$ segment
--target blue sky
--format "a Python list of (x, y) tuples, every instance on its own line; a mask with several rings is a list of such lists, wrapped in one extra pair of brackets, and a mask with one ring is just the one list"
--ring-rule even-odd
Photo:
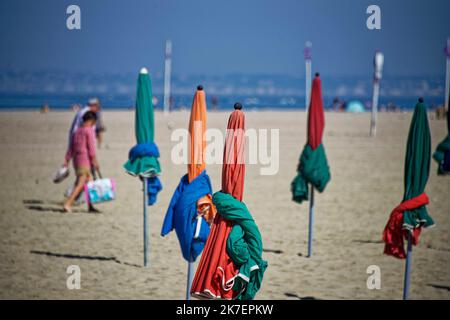
[[(450, 1), (442, 0), (425, 1), (421, 0), (370, 1), (362, 0), (191, 0), (187, 1), (179, 0), (41, 0), (37, 1), (1, 0), (0, 5), (0, 69), (40, 70), (53, 69), (89, 72), (135, 72), (142, 66), (146, 66), (154, 72), (161, 72), (163, 68), (163, 53), (165, 39), (170, 38), (173, 42), (173, 72), (179, 74), (195, 74), (220, 75), (233, 73), (256, 74), (304, 74), (303, 48), (306, 40), (311, 40), (313, 44), (313, 69), (329, 75), (364, 75), (372, 72), (372, 59), (375, 49), (381, 49), (385, 54), (385, 75), (439, 75), (444, 73), (445, 60), (443, 50), (446, 39), (450, 34)], [(373, 31), (366, 29), (366, 7), (372, 3), (381, 7), (382, 30)], [(74, 3), (81, 7), (81, 31), (69, 31), (66, 27), (66, 7)]]

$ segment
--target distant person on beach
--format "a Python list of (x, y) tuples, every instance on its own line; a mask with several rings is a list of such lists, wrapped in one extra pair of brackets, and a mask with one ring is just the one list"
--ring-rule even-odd
[[(91, 169), (99, 171), (99, 164), (96, 155), (95, 125), (97, 120), (97, 114), (91, 110), (84, 113), (82, 120), (82, 125), (78, 127), (72, 137), (72, 140), (69, 148), (67, 151), (65, 158), (64, 166), (68, 167), (71, 159), (73, 159), (73, 163), (76, 174), (76, 178), (75, 187), (63, 206), (64, 212), (71, 212), (71, 206), (83, 190), (85, 183), (91, 179)], [(89, 202), (89, 212), (99, 212)]]
[(103, 141), (103, 134), (106, 130), (106, 128), (103, 123), (102, 118), (102, 114), (101, 112), (97, 112), (97, 121), (95, 127), (96, 136), (97, 140), (97, 145), (99, 149), (101, 148)]
[[(83, 117), (85, 113), (89, 111), (93, 112), (97, 114), (100, 113), (100, 102), (98, 98), (92, 98), (88, 100), (88, 105), (83, 108), (77, 112), (71, 126), (69, 133), (69, 143), (68, 147), (69, 149), (72, 142), (72, 138), (77, 129), (83, 124)], [(94, 130), (97, 131), (97, 125), (102, 125), (98, 122), (96, 126), (94, 123)]]

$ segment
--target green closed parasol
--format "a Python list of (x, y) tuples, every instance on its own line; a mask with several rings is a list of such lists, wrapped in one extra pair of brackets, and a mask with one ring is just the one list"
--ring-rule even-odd
[[(429, 199), (425, 192), (425, 188), (429, 177), (431, 154), (431, 135), (428, 120), (427, 109), (421, 97), (415, 108), (409, 131), (405, 159), (404, 182), (405, 191), (402, 202), (391, 212), (390, 217), (383, 233), (383, 240), (385, 243), (384, 253), (402, 259), (406, 258), (404, 284), (403, 295), (403, 299), (408, 299), (409, 294), (412, 252), (412, 244), (417, 246), (422, 227), (431, 227), (434, 223), (427, 210), (426, 206), (429, 202)], [(406, 253), (404, 247), (404, 241), (406, 237), (407, 243), (407, 248)]]
[[(419, 99), (419, 103), (416, 105), (412, 120), (408, 137), (405, 159), (404, 184), (405, 189), (403, 201), (411, 199), (418, 196), (423, 193), (429, 177), (431, 148), (431, 137), (426, 106), (423, 102), (423, 99)], [(433, 225), (433, 221), (428, 214), (425, 206), (421, 206), (416, 209), (405, 211), (403, 217), (403, 228), (411, 230), (419, 226), (423, 226), (427, 227)]]
[[(154, 142), (154, 113), (152, 101), (152, 96), (151, 81), (147, 71), (144, 67), (140, 73), (138, 78), (136, 99), (135, 120), (135, 133), (137, 145), (142, 145)], [(134, 157), (129, 156), (129, 160), (125, 163), (124, 167), (127, 172), (132, 175), (135, 176), (149, 177), (160, 173), (160, 165), (156, 156), (151, 156), (142, 152)]]
[(160, 172), (160, 165), (158, 160), (159, 154), (158, 146), (154, 142), (154, 112), (152, 102), (152, 96), (151, 83), (147, 69), (142, 68), (139, 74), (137, 86), (137, 90), (135, 114), (135, 133), (137, 144), (129, 150), (128, 161), (123, 165), (126, 172), (134, 176), (138, 176), (142, 179), (143, 185), (143, 227), (144, 249), (144, 266), (148, 266), (148, 249), (149, 245), (148, 238), (148, 219), (147, 206), (156, 203), (156, 194), (163, 188), (157, 176)]

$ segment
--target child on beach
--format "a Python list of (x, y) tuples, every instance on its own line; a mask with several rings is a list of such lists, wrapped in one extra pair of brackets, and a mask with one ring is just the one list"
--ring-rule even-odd
[[(77, 176), (75, 186), (71, 194), (65, 202), (62, 209), (66, 212), (71, 212), (71, 206), (82, 191), (86, 182), (91, 180), (91, 169), (99, 170), (99, 164), (96, 156), (95, 131), (94, 126), (97, 120), (96, 112), (88, 111), (82, 117), (83, 123), (74, 133), (72, 142), (66, 154), (64, 166), (68, 167), (71, 158), (73, 158), (73, 163), (76, 175)], [(89, 204), (89, 212), (100, 212), (90, 204)]]

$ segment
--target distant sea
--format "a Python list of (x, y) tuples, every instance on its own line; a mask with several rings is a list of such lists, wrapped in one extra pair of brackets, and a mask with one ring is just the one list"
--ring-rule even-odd
[[(0, 109), (35, 109), (47, 104), (51, 109), (66, 110), (75, 104), (84, 105), (90, 97), (96, 96), (101, 99), (103, 109), (131, 109), (134, 105), (137, 75), (130, 73), (101, 74), (83, 73), (70, 73), (59, 71), (36, 71), (32, 72), (22, 71), (0, 70)], [(305, 109), (305, 80), (301, 77), (278, 75), (251, 75), (233, 74), (222, 76), (176, 75), (172, 76), (172, 109), (185, 109), (190, 107), (197, 84), (202, 84), (207, 95), (208, 109), (219, 110), (230, 109), (237, 100), (249, 110), (274, 109)], [(422, 96), (431, 108), (444, 104), (444, 76), (389, 76), (382, 79), (379, 106), (381, 110), (394, 106), (399, 110), (407, 110), (414, 107), (418, 97)], [(322, 77), (322, 83), (325, 109), (330, 109), (341, 103), (347, 103), (353, 100), (358, 100), (365, 106), (366, 110), (370, 110), (372, 95), (372, 80), (370, 75), (366, 76), (346, 76)], [(161, 72), (152, 76), (152, 86), (154, 97), (155, 109), (162, 109), (163, 93), (163, 76)]]

